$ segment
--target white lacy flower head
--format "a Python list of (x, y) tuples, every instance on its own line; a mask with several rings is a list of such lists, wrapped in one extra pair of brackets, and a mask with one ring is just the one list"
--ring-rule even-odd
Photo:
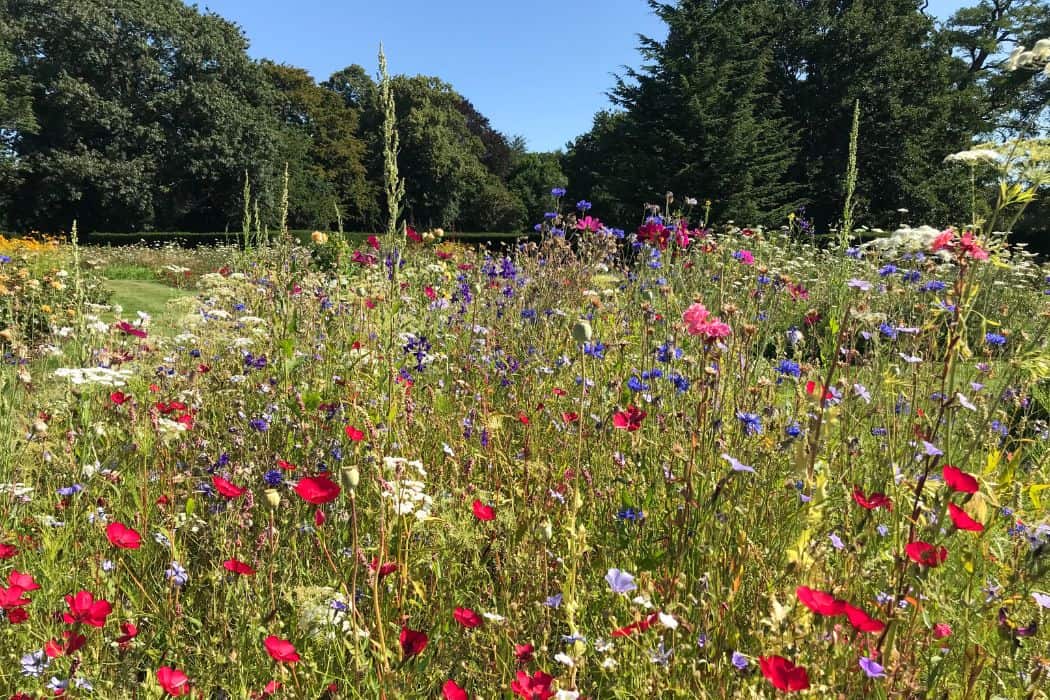
[(74, 385), (93, 384), (115, 387), (125, 386), (126, 382), (133, 374), (131, 370), (123, 369), (116, 370), (102, 367), (90, 367), (88, 368), (60, 368), (54, 371), (54, 376), (69, 379)]
[(383, 488), (382, 497), (392, 502), (395, 514), (402, 516), (412, 516), (421, 521), (430, 517), (433, 504), (433, 499), (424, 492), (425, 485), (422, 481), (410, 480), (400, 480), (402, 481), (383, 482)]
[(403, 474), (409, 467), (425, 479), (427, 477), (427, 473), (421, 461), (417, 460), (411, 460), (401, 457), (390, 457), (388, 456), (383, 458), (384, 466), (395, 474)]
[(944, 160), (945, 163), (958, 162), (972, 164), (976, 164), (981, 162), (994, 163), (1000, 163), (1003, 159), (1003, 155), (994, 150), (985, 148), (978, 148), (958, 152), (948, 155)]

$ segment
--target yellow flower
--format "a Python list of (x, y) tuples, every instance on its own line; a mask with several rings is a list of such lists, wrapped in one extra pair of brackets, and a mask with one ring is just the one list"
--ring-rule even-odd
[(311, 235), (311, 240), (316, 244), (325, 244), (328, 240), (327, 234), (321, 231), (314, 231)]
[(41, 311), (46, 314), (48, 314), (52, 313), (52, 309), (50, 305), (45, 304), (41, 306)]

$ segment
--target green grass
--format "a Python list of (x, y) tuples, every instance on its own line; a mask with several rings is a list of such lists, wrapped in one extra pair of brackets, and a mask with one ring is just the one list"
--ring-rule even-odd
[(125, 317), (133, 316), (138, 310), (151, 314), (154, 332), (162, 332), (165, 328), (170, 329), (174, 321), (174, 316), (167, 307), (167, 303), (171, 300), (194, 295), (191, 291), (179, 290), (162, 283), (136, 279), (110, 279), (105, 282), (105, 287), (112, 292), (112, 303), (123, 307)]

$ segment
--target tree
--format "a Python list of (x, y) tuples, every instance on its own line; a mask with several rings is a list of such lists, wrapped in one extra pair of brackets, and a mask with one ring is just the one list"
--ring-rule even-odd
[(213, 14), (202, 15), (177, 0), (4, 0), (4, 16), (22, 18), (14, 45), (16, 78), (29, 82), (36, 133), (20, 133), (15, 145), (20, 176), (12, 198), (11, 218), (19, 225), (60, 231), (79, 218), (81, 230), (134, 230), (165, 228), (221, 230), (238, 222), (243, 171), (250, 170), (254, 192), (274, 193), (280, 135), (277, 122), (267, 111), (272, 92), (260, 67), (247, 57), (245, 37), (236, 26)]
[(544, 213), (550, 210), (551, 200), (550, 190), (555, 187), (566, 187), (568, 180), (561, 166), (562, 152), (548, 152), (546, 153), (526, 153), (517, 157), (514, 162), (508, 181), (508, 187), (521, 203), (528, 221), (535, 223), (540, 221)]
[(376, 217), (373, 186), (367, 181), (364, 162), (365, 145), (357, 136), (359, 115), (357, 109), (348, 106), (339, 94), (318, 85), (305, 70), (264, 60), (262, 66), (276, 92), (273, 109), (286, 130), (282, 158), (289, 163), (290, 181), (290, 227), (295, 228), (331, 227), (335, 220), (335, 205), (339, 207), (348, 222), (357, 223)]
[(21, 135), (34, 133), (38, 127), (33, 113), (28, 81), (23, 77), (15, 77), (15, 54), (13, 49), (16, 27), (12, 24), (0, 25), (0, 222), (3, 222), (3, 213), (6, 209), (4, 194), (11, 191), (15, 185), (18, 164), (16, 147)]

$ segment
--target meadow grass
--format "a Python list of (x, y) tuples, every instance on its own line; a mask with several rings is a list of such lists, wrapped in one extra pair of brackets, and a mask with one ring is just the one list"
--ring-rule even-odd
[(72, 697), (158, 697), (191, 691), (202, 697), (754, 698), (798, 690), (814, 697), (1045, 698), (1049, 527), (1047, 273), (1020, 250), (960, 233), (863, 249), (817, 248), (780, 231), (675, 228), (653, 218), (629, 241), (602, 228), (567, 239), (550, 236), (500, 252), (468, 246), (347, 242), (353, 255), (286, 241), (252, 250), (84, 249), (84, 270), (69, 270), (69, 252), (58, 246), (0, 266), (5, 277), (90, 281), (105, 270), (174, 266), (191, 271), (167, 283), (130, 278), (102, 281), (123, 313), (83, 302), (72, 317), (45, 311), (49, 336), (31, 343), (11, 314), (0, 381), (0, 608), (0, 692), (37, 697), (60, 685)]

